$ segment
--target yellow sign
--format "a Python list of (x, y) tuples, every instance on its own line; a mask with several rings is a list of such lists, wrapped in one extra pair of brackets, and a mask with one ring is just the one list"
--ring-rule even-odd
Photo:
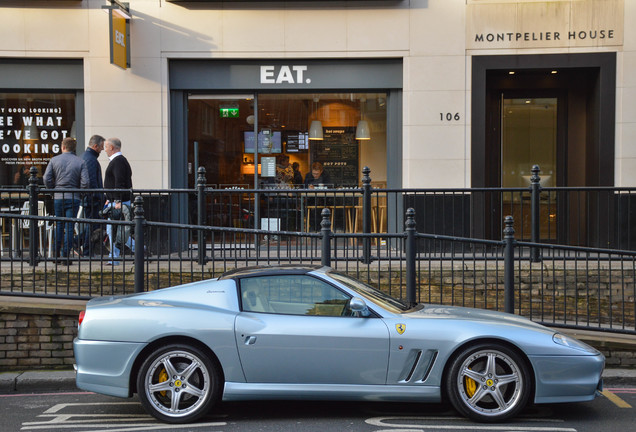
[(396, 331), (401, 335), (405, 332), (406, 328), (406, 325), (404, 324), (396, 324)]
[(111, 63), (112, 63), (124, 69), (130, 68), (129, 53), (129, 37), (127, 24), (127, 20), (115, 14), (110, 10), (111, 22)]

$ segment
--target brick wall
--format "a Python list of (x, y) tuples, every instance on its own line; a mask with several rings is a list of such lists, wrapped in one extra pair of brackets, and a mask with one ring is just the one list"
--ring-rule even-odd
[(72, 342), (77, 333), (77, 315), (45, 314), (11, 313), (0, 313), (0, 370), (36, 369), (71, 367), (74, 361)]
[(23, 303), (14, 301), (7, 303), (4, 298), (0, 305), (0, 371), (11, 371), (33, 369), (71, 369), (74, 362), (73, 349), (73, 340), (77, 334), (77, 322), (79, 310), (83, 309), (84, 302), (62, 304), (48, 299), (33, 300), (29, 303), (24, 303), (24, 299), (19, 300)]

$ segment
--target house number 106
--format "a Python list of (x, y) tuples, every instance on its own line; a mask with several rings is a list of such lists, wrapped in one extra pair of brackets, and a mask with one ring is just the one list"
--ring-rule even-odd
[(460, 114), (458, 113), (452, 113), (448, 112), (446, 113), (440, 113), (440, 121), (445, 121), (443, 120), (450, 121), (459, 121), (460, 119)]

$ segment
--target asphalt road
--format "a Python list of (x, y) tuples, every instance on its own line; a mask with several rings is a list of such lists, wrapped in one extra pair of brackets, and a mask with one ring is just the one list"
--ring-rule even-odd
[(239, 431), (243, 432), (282, 431), (306, 432), (347, 431), (396, 432), (462, 431), (517, 432), (625, 432), (634, 430), (634, 420), (636, 412), (636, 386), (615, 386), (606, 389), (606, 395), (587, 403), (545, 405), (529, 407), (522, 416), (509, 422), (494, 425), (474, 423), (460, 417), (451, 408), (442, 405), (428, 404), (313, 402), (259, 402), (223, 403), (207, 417), (197, 423), (181, 427), (159, 423), (144, 412), (137, 399), (120, 399), (84, 392), (45, 392), (0, 394), (0, 429), (4, 432), (21, 431), (90, 432), (185, 431)]

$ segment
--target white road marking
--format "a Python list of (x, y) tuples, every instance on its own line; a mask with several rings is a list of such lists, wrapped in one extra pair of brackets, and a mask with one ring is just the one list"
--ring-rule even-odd
[[(74, 430), (81, 429), (92, 432), (123, 432), (152, 431), (166, 429), (178, 430), (181, 426), (161, 424), (155, 421), (151, 416), (142, 413), (134, 414), (101, 414), (63, 412), (67, 408), (115, 406), (129, 405), (140, 406), (138, 402), (99, 402), (95, 403), (65, 403), (53, 405), (37, 417), (48, 419), (40, 421), (23, 422), (21, 430), (61, 430), (65, 429)], [(227, 422), (206, 422), (208, 423), (189, 424), (181, 427), (189, 429), (225, 426)]]
[[(459, 425), (455, 424), (451, 425), (426, 424), (433, 420), (441, 420), (458, 419), (456, 418), (405, 417), (378, 417), (369, 419), (364, 422), (373, 426), (396, 428), (400, 429), (383, 429), (374, 432), (419, 432), (433, 429), (437, 430), (476, 431), (509, 431), (550, 432), (577, 432), (577, 430), (572, 428), (564, 428), (556, 427), (499, 425), (483, 425), (473, 424)], [(397, 420), (400, 421), (421, 421), (425, 424), (414, 424), (392, 423)]]
[(111, 406), (116, 405), (139, 405), (139, 402), (97, 402), (93, 403), (69, 403), (57, 404), (46, 410), (43, 414), (49, 414), (56, 413), (63, 409), (67, 407), (82, 406), (103, 406), (107, 405)]

